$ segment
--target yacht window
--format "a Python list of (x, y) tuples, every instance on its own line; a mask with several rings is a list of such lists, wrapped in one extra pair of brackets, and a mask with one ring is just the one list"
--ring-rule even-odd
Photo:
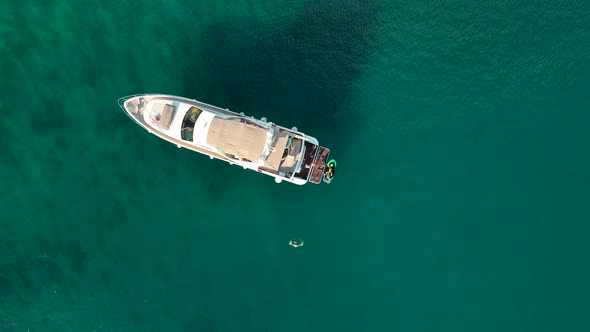
[(202, 112), (203, 111), (195, 107), (191, 107), (186, 113), (182, 123), (181, 132), (181, 139), (189, 141), (193, 141), (193, 137), (194, 127), (197, 119)]

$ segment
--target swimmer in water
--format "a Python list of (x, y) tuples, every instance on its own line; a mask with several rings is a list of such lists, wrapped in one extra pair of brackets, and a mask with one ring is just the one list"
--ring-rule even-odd
[(291, 240), (290, 242), (289, 240), (289, 245), (296, 248), (299, 247), (303, 246), (304, 243), (303, 240)]

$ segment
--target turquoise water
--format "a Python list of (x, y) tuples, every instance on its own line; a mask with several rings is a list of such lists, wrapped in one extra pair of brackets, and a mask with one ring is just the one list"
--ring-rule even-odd
[[(4, 1), (0, 2), (0, 186), (0, 331), (588, 331), (589, 270), (588, 266), (590, 137), (590, 3), (578, 1), (490, 1), (241, 1)], [(116, 101), (120, 96), (149, 92), (172, 93), (299, 128), (330, 148), (340, 167), (331, 185), (291, 185), (181, 149), (145, 133), (119, 110)], [(287, 246), (290, 238), (304, 236), (306, 246), (296, 249)]]

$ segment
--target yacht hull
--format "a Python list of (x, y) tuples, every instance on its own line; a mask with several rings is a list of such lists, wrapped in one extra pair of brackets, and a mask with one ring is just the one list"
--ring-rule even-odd
[(289, 129), (267, 121), (265, 118), (259, 119), (184, 97), (160, 94), (140, 94), (120, 98), (118, 104), (134, 122), (152, 134), (177, 146), (220, 160), (273, 177), (277, 183), (284, 181), (300, 185), (310, 182), (315, 184), (320, 183), (317, 176), (323, 173), (323, 168), (329, 154), (329, 150), (320, 146), (317, 139), (298, 131), (295, 127)]

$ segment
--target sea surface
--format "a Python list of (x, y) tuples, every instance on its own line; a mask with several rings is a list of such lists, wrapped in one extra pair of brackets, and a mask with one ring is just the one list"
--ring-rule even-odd
[[(406, 331), (411, 332), (590, 331), (590, 145), (590, 1), (341, 0), (199, 1), (173, 0), (1, 0), (0, 5), (0, 331)], [(302, 130), (330, 148), (339, 165), (332, 184), (295, 186), (182, 149), (146, 133), (117, 107), (118, 97), (151, 92), (181, 95)], [(294, 237), (304, 237), (304, 247), (294, 249), (287, 244)]]

